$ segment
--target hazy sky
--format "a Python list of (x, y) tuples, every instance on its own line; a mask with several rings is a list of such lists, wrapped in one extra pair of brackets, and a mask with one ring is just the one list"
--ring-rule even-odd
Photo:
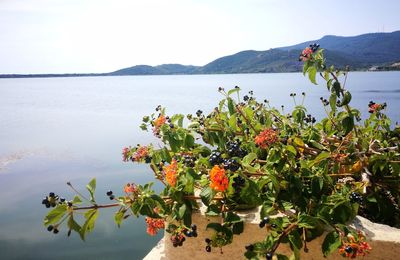
[(140, 64), (157, 65), (165, 63), (173, 63), (203, 65), (219, 57), (250, 49), (261, 50), (295, 44), (304, 41), (316, 39), (328, 34), (349, 36), (372, 32), (400, 30), (400, 0), (335, 0), (325, 1), (303, 0), (139, 0), (0, 0), (0, 74), (11, 73), (61, 73), (84, 72), (109, 72), (122, 68)]

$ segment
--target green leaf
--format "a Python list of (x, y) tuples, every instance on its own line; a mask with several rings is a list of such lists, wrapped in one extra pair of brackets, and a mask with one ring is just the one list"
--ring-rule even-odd
[(316, 79), (316, 75), (317, 71), (316, 67), (312, 66), (310, 68), (309, 66), (307, 73), (308, 71), (308, 74), (309, 78), (312, 83), (317, 85)]
[(289, 234), (288, 239), (289, 237), (289, 240), (293, 246), (294, 247), (298, 250), (300, 250), (302, 247), (302, 241), (298, 232), (297, 231), (296, 229), (295, 231), (293, 231)]
[(346, 117), (342, 120), (343, 131), (344, 129), (344, 134), (346, 135), (351, 131), (353, 130), (354, 126), (354, 120), (353, 116), (350, 115)]
[(186, 149), (191, 149), (194, 145), (195, 141), (193, 136), (191, 134), (187, 134), (185, 138), (184, 145)]
[(322, 249), (324, 256), (327, 256), (341, 246), (341, 242), (339, 234), (335, 231), (331, 231), (331, 232), (327, 234), (322, 244)]
[(287, 145), (286, 148), (286, 150), (290, 152), (294, 155), (298, 154), (297, 153), (296, 149), (291, 145)]
[(223, 229), (222, 225), (219, 223), (209, 223), (206, 227), (206, 229), (210, 229), (209, 228), (213, 229), (218, 232), (221, 232)]
[(48, 213), (44, 219), (44, 225), (46, 226), (55, 223), (61, 219), (65, 214), (67, 211), (67, 205), (65, 204), (60, 204), (58, 205)]
[(80, 235), (82, 240), (86, 240), (85, 239), (86, 232), (90, 232), (93, 230), (95, 223), (96, 220), (98, 216), (98, 212), (99, 213), (97, 209), (92, 209), (88, 211), (84, 214), (86, 220), (80, 231)]
[(340, 97), (341, 90), (341, 86), (339, 82), (337, 81), (335, 81), (332, 86), (331, 92), (336, 94), (337, 97)]
[(114, 217), (115, 223), (116, 223), (119, 228), (121, 224), (125, 213), (125, 211), (121, 210), (117, 212), (116, 212)]
[(230, 115), (231, 115), (235, 114), (235, 110), (234, 101), (230, 98), (229, 97), (227, 98), (228, 102), (228, 108)]
[(77, 195), (75, 195), (72, 201), (73, 204), (78, 204), (82, 203), (82, 202), (81, 198)]
[(232, 89), (231, 89), (227, 92), (228, 96), (232, 95), (232, 94), (237, 92), (240, 91), (240, 88), (234, 88)]
[(90, 194), (90, 200), (93, 202), (95, 202), (94, 193), (95, 193), (96, 185), (96, 178), (93, 178), (86, 186), (86, 187)]
[(340, 106), (344, 106), (349, 104), (352, 98), (351, 93), (347, 91), (346, 92), (345, 90), (344, 95), (339, 105)]
[(257, 154), (255, 153), (249, 153), (249, 154), (245, 156), (242, 160), (242, 162), (243, 166), (248, 167), (246, 166), (250, 166), (251, 163), (256, 159), (257, 159)]
[(241, 221), (233, 224), (233, 229), (232, 227), (233, 234), (234, 234), (238, 235), (242, 233), (244, 229), (244, 223), (245, 222)]
[(207, 207), (210, 204), (215, 195), (215, 191), (210, 187), (206, 187), (201, 191), (200, 196), (202, 201)]
[(337, 95), (334, 93), (333, 92), (330, 96), (329, 101), (330, 106), (332, 110), (333, 111), (337, 110), (336, 109)]
[(81, 227), (74, 219), (72, 215), (71, 215), (68, 220), (67, 225), (70, 230), (74, 230), (75, 232), (80, 233)]
[(317, 219), (311, 216), (304, 214), (303, 214), (299, 216), (298, 221), (298, 227), (300, 227), (312, 229), (316, 227), (317, 225)]
[(236, 223), (241, 222), (241, 218), (236, 214), (232, 212), (228, 212), (225, 217), (224, 220), (224, 222), (232, 223)]
[(289, 260), (289, 258), (285, 255), (279, 254), (275, 255), (277, 256), (277, 260)]
[(312, 161), (311, 161), (309, 165), (310, 167), (320, 163), (321, 162), (327, 159), (331, 156), (329, 152), (324, 152), (326, 151), (322, 152)]

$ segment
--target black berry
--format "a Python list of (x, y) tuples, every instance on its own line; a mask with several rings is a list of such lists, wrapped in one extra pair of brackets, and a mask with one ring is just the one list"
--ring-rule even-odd
[(114, 193), (110, 190), (108, 191), (107, 191), (106, 195), (109, 196), (110, 196)]
[(211, 246), (207, 245), (205, 249), (206, 249), (207, 252), (211, 252)]

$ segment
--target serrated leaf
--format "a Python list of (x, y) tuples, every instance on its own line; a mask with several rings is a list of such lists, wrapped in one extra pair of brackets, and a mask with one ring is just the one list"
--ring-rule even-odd
[(304, 214), (303, 214), (299, 216), (298, 221), (298, 227), (313, 229), (314, 228), (317, 226), (317, 219), (311, 216)]
[(211, 187), (206, 187), (201, 191), (200, 196), (202, 201), (207, 207), (215, 196), (215, 191), (212, 190)]
[(65, 204), (59, 204), (46, 215), (44, 219), (44, 224), (45, 226), (56, 223), (57, 222), (64, 216), (67, 211), (67, 205)]
[(328, 233), (325, 238), (322, 244), (322, 249), (324, 256), (327, 256), (341, 246), (341, 242), (339, 234), (335, 231), (331, 231), (333, 232)]

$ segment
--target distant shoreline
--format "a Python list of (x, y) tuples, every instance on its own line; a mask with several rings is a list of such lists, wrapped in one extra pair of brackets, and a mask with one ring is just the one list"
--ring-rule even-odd
[[(165, 74), (132, 74), (118, 75), (111, 73), (74, 73), (68, 74), (70, 73), (60, 74), (0, 74), (0, 79), (4, 79), (11, 78), (9, 79), (18, 78), (50, 78), (73, 77), (101, 77), (108, 76), (106, 77), (117, 76), (162, 76), (185, 75), (213, 75), (236, 74), (266, 74), (289, 73), (299, 73), (302, 71), (284, 71), (280, 72), (250, 72), (228, 73), (187, 73)], [(372, 72), (395, 71), (400, 71), (400, 68), (383, 68), (379, 67), (373, 70), (367, 69), (352, 70), (350, 71), (363, 72)]]

